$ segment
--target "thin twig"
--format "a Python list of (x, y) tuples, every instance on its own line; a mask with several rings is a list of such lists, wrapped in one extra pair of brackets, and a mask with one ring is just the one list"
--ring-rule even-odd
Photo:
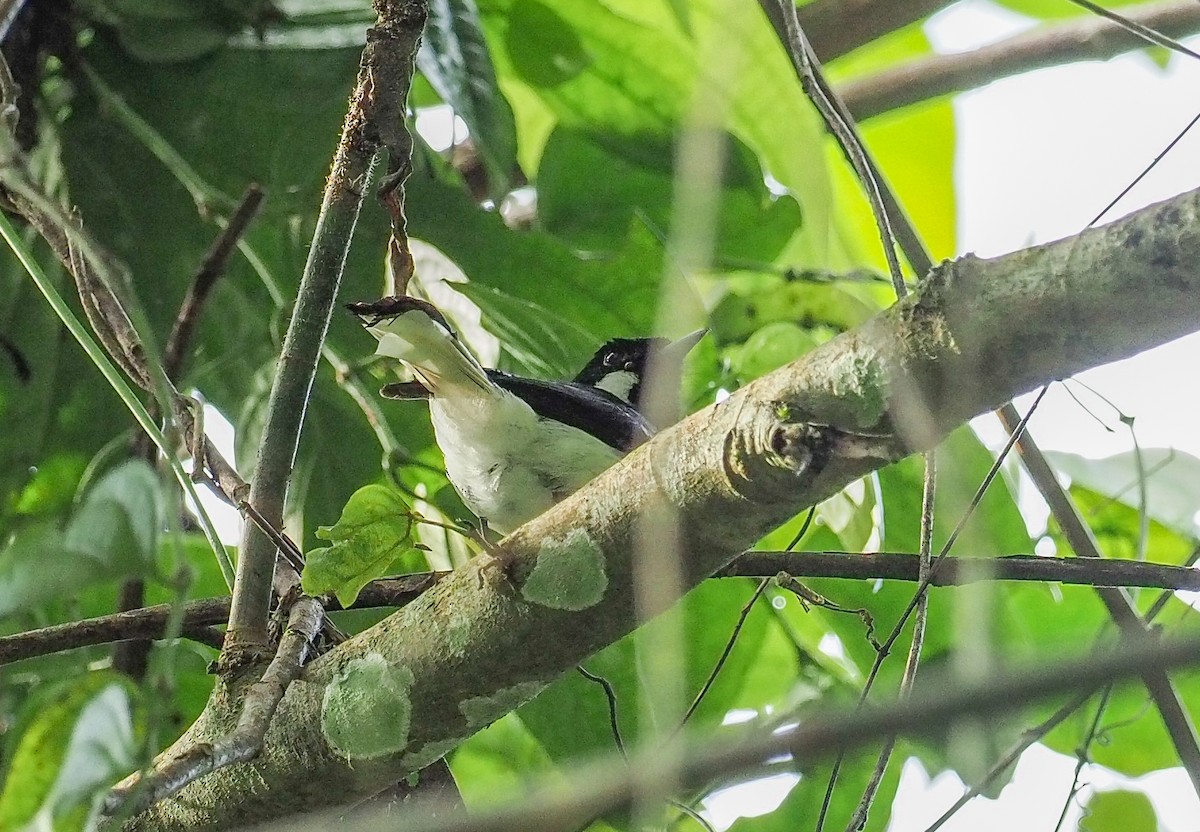
[(616, 748), (622, 758), (627, 758), (627, 754), (619, 725), (618, 712), (618, 704), (615, 691), (611, 684), (605, 677), (591, 672), (580, 664), (576, 669), (585, 678), (599, 685), (603, 690), (607, 703), (609, 714), (610, 728)]
[[(905, 697), (911, 693), (919, 665), (926, 629), (929, 599), (927, 579), (930, 573), (935, 499), (936, 493), (936, 461), (934, 451), (925, 454), (925, 466), (921, 520), (919, 563), (919, 579), (925, 588), (917, 590), (920, 598), (915, 612), (913, 634), (910, 649), (900, 684), (900, 696)], [(885, 740), (874, 768), (862, 795), (846, 827), (847, 832), (856, 832), (864, 826), (884, 776), (898, 738), (893, 735)]]
[(1076, 753), (1076, 763), (1074, 768), (1072, 782), (1066, 799), (1054, 828), (1054, 832), (1060, 832), (1065, 821), (1071, 805), (1080, 788), (1080, 778), (1084, 767), (1087, 763), (1090, 747), (1098, 732), (1103, 715), (1112, 692), (1112, 686), (1108, 685), (1104, 688), (1099, 697), (1095, 713), (1088, 730)]
[(176, 793), (190, 783), (220, 768), (254, 759), (262, 748), (263, 739), (277, 707), (288, 687), (299, 675), (312, 642), (321, 628), (325, 610), (317, 599), (303, 596), (294, 603), (288, 615), (288, 625), (274, 657), (261, 678), (246, 691), (237, 725), (229, 734), (213, 742), (196, 744), (178, 756), (166, 761), (147, 774), (136, 773), (114, 787), (105, 801), (104, 812), (110, 816), (122, 811), (137, 814), (157, 802)]
[(226, 269), (229, 258), (262, 206), (265, 196), (259, 185), (252, 183), (246, 189), (237, 207), (206, 253), (189, 286), (163, 351), (163, 363), (166, 374), (173, 379), (177, 378), (183, 365), (183, 360), (192, 340), (192, 335), (208, 296)]
[[(838, 91), (849, 110), (860, 121), (922, 101), (979, 87), (998, 79), (1037, 69), (1074, 61), (1107, 59), (1145, 46), (1142, 39), (1112, 22), (1095, 18), (1084, 18), (1037, 29), (970, 52), (918, 59), (838, 86)], [(1200, 31), (1200, 7), (1192, 0), (1172, 0), (1127, 8), (1124, 13), (1127, 18), (1172, 36), (1183, 37)]]
[(711, 688), (731, 653), (750, 613), (770, 582), (770, 578), (764, 577), (743, 607), (723, 650), (706, 680), (699, 690), (683, 716), (677, 729), (681, 729), (694, 714)]
[(896, 242), (892, 229), (891, 217), (881, 196), (877, 170), (868, 160), (865, 148), (851, 121), (847, 120), (828, 86), (823, 81), (819, 63), (798, 21), (795, 3), (790, 0), (760, 0), (760, 5), (774, 28), (790, 59), (804, 91), (816, 107), (853, 168), (865, 192), (877, 225), (890, 275), (897, 294), (902, 297), (906, 294), (903, 274), (896, 252)]

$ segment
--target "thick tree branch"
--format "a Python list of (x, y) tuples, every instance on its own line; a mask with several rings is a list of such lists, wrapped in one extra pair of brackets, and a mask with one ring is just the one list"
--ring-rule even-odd
[(178, 755), (161, 760), (147, 773), (136, 772), (112, 790), (105, 802), (104, 813), (113, 814), (126, 808), (136, 812), (183, 789), (186, 785), (211, 772), (252, 759), (258, 754), (265, 734), (278, 705), (291, 683), (298, 677), (311, 645), (320, 630), (325, 611), (317, 599), (304, 596), (295, 600), (289, 612), (287, 627), (280, 640), (275, 656), (260, 679), (249, 685), (242, 698), (241, 711), (235, 728), (215, 742), (196, 744), (181, 750)]
[[(679, 514), (685, 578), (691, 585), (716, 572), (765, 532), (873, 469), (934, 443), (955, 426), (1043, 383), (1150, 348), (1200, 327), (1200, 191), (1144, 209), (1112, 225), (992, 260), (967, 257), (933, 270), (912, 295), (858, 327), (665, 431), (577, 493), (508, 537), (493, 554), (477, 558), (398, 613), (311, 663), (283, 700), (258, 759), (193, 784), (129, 824), (134, 829), (189, 829), (210, 824), (236, 824), (371, 794), (438, 758), (471, 734), (518, 706), (589, 655), (635, 628), (630, 552), (635, 552), (636, 520), (645, 504), (666, 499)], [(176, 746), (182, 748), (226, 734), (236, 714), (219, 690), (207, 710)], [(357, 712), (403, 714), (405, 719), (344, 721), (338, 701), (354, 694)], [(925, 429), (916, 437), (892, 433), (921, 412)], [(388, 684), (356, 685), (355, 680), (381, 678)]]
[[(970, 52), (924, 58), (838, 86), (838, 91), (855, 118), (862, 120), (918, 102), (979, 87), (996, 80), (1024, 72), (1074, 61), (1107, 59), (1146, 46), (1142, 38), (1111, 21), (1095, 17), (1085, 17), (1031, 31)], [(1200, 32), (1200, 5), (1192, 0), (1170, 0), (1122, 9), (1124, 16), (1173, 38), (1180, 38)]]

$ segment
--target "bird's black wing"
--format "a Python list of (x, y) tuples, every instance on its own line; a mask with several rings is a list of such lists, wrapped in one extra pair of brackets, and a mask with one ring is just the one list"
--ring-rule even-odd
[(656, 431), (636, 408), (603, 390), (575, 382), (548, 382), (510, 375), (501, 371), (489, 369), (486, 373), (492, 382), (522, 399), (542, 418), (558, 421), (591, 434), (616, 450), (626, 453), (648, 440)]

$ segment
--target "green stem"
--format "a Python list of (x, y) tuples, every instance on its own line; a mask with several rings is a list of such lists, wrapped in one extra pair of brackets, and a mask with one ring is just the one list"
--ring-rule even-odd
[(193, 482), (173, 452), (163, 434), (136, 394), (55, 288), (7, 217), (0, 211), (0, 234), (21, 263), (53, 310), (133, 415), (137, 422), (163, 454), (184, 491), (192, 498), (200, 525), (214, 553), (227, 585), (233, 587), (234, 568), (212, 522), (199, 500)]
[[(364, 80), (360, 79), (359, 90), (352, 101), (327, 185), (312, 244), (269, 398), (266, 419), (249, 500), (272, 526), (281, 527), (289, 477), (293, 465), (305, 411), (346, 258), (374, 160), (376, 145), (361, 135)], [(266, 645), (268, 640), (268, 616), (275, 562), (275, 545), (252, 524), (245, 525), (229, 624), (230, 640), (247, 645)]]

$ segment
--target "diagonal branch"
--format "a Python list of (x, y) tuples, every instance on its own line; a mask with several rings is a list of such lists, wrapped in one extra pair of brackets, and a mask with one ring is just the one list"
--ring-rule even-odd
[[(684, 578), (688, 587), (715, 573), (769, 530), (877, 467), (926, 447), (888, 433), (907, 421), (915, 401), (929, 421), (923, 440), (931, 445), (965, 421), (1039, 385), (1200, 330), (1200, 190), (1174, 198), (1072, 238), (989, 260), (967, 257), (935, 269), (905, 300), (658, 435), (584, 488), (442, 581), (399, 612), (312, 662), (281, 704), (259, 757), (233, 774), (216, 773), (151, 808), (127, 828), (170, 830), (248, 822), (277, 813), (281, 800), (298, 812), (372, 794), (442, 755), (635, 627), (632, 560), (639, 510), (650, 501), (667, 501), (679, 515)], [(357, 709), (406, 715), (385, 734), (357, 734), (348, 712), (324, 703), (354, 694)], [(216, 700), (179, 743), (182, 747), (224, 735), (230, 712)], [(356, 684), (353, 680), (383, 677), (388, 685)]]
[[(1111, 21), (1092, 16), (1033, 30), (970, 52), (921, 58), (884, 71), (839, 85), (838, 90), (846, 105), (859, 121), (922, 101), (983, 86), (995, 80), (1025, 72), (1075, 61), (1106, 59), (1147, 46), (1141, 37)], [(1190, 0), (1168, 0), (1123, 9), (1123, 16), (1174, 38), (1180, 38), (1200, 32), (1200, 5)]]

